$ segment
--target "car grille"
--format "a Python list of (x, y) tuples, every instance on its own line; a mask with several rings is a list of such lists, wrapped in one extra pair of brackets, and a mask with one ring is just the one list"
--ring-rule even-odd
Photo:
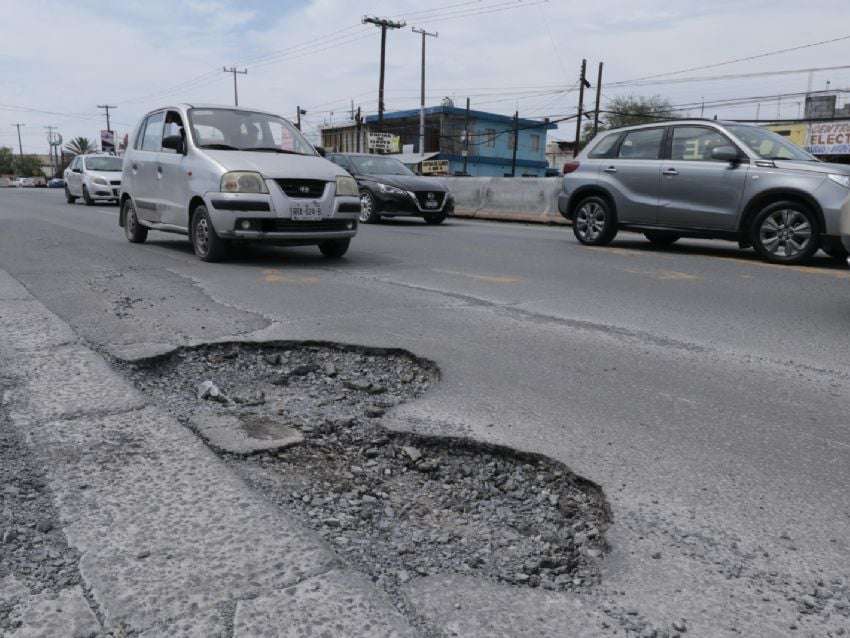
[[(420, 207), (424, 209), (433, 208), (438, 209), (442, 206), (445, 196), (445, 192), (433, 191), (417, 191), (415, 194)], [(433, 202), (436, 201), (437, 203), (436, 207), (432, 206), (427, 206), (427, 202)]]
[(111, 182), (110, 180), (110, 185), (114, 186), (118, 186), (121, 184), (121, 180), (112, 180)]
[(321, 180), (299, 179), (277, 179), (276, 182), (287, 196), (293, 198), (319, 198), (323, 195), (327, 182)]
[[(252, 219), (254, 228), (264, 232), (279, 232), (296, 233), (301, 232), (305, 233), (324, 232), (342, 231), (349, 230), (348, 226), (353, 220), (326, 219), (324, 220), (302, 221), (295, 221), (287, 219)], [(235, 227), (239, 229), (241, 220), (236, 221)]]

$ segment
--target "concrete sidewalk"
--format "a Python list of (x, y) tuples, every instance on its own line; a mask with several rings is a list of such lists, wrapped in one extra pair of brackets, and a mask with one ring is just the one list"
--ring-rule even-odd
[(11, 582), (0, 582), (0, 594), (13, 601), (24, 624), (11, 636), (63, 635), (72, 628), (80, 636), (112, 631), (116, 635), (209, 637), (216, 636), (296, 636), (403, 637), (420, 635), (366, 578), (343, 568), (319, 537), (281, 509), (261, 499), (226, 468), (191, 432), (145, 400), (97, 354), (79, 342), (68, 325), (51, 313), (5, 272), (0, 272), (0, 374), (14, 379), (14, 388), (4, 396), (4, 407), (46, 471), (66, 540), (81, 554), (79, 569), (84, 585), (61, 592), (61, 604), (47, 604)]

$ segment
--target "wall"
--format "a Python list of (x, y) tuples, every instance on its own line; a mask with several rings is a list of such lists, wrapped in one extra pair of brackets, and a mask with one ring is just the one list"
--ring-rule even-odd
[(558, 211), (557, 198), (563, 181), (559, 178), (448, 177), (441, 179), (447, 186), (455, 198), (455, 215), (461, 217), (468, 217), (544, 223), (568, 223)]

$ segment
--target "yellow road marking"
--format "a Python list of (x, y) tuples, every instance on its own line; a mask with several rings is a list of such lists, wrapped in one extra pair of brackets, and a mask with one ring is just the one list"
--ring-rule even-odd
[(522, 282), (524, 278), (513, 276), (505, 276), (483, 275), (459, 271), (438, 269), (431, 269), (435, 272), (462, 276), (487, 283), (502, 284), (513, 284)]
[(264, 283), (277, 284), (316, 284), (320, 282), (319, 277), (313, 276), (297, 276), (285, 274), (279, 271), (273, 270), (264, 270), (263, 273), (262, 280)]
[(625, 269), (625, 271), (634, 274), (646, 275), (662, 281), (676, 280), (683, 281), (701, 281), (702, 277), (684, 272), (660, 269), (656, 270)]

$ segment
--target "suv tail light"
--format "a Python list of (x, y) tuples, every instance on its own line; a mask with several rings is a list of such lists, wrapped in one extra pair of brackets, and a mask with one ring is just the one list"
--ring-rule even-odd
[(575, 171), (579, 168), (580, 164), (578, 161), (569, 161), (564, 164), (563, 169), (563, 174), (568, 174)]

